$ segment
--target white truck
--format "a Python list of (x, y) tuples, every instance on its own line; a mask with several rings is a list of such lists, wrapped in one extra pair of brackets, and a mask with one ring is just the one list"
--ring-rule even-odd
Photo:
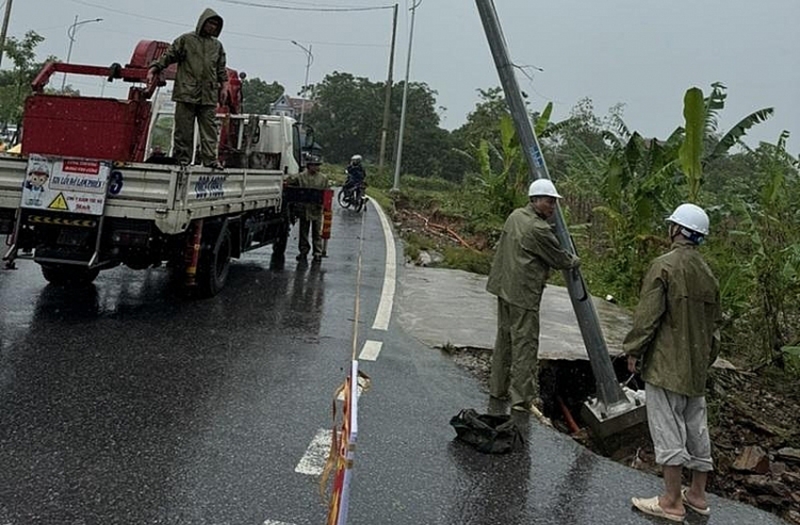
[(34, 93), (27, 99), (23, 119), (21, 156), (0, 155), (0, 234), (8, 235), (3, 259), (10, 268), (16, 259), (30, 259), (41, 265), (44, 277), (53, 284), (91, 282), (101, 270), (122, 264), (137, 270), (167, 263), (180, 282), (204, 297), (216, 294), (225, 285), (231, 258), (271, 243), (274, 256), (282, 258), (292, 221), (292, 202), (331, 202), (329, 191), (303, 190), (285, 186), (285, 178), (301, 171), (306, 153), (300, 142), (313, 143), (313, 134), (285, 116), (241, 115), (241, 83), (235, 71), (228, 70), (233, 93), (229, 106), (217, 109), (221, 125), (220, 158), (226, 165), (225, 171), (175, 163), (166, 147), (155, 143), (171, 136), (170, 104), (151, 105), (152, 89), (131, 86), (127, 100), (45, 94), (43, 89), (53, 72), (63, 72), (106, 76), (139, 83), (146, 78), (146, 66), (166, 49), (166, 43), (143, 41), (138, 45), (129, 65), (104, 68), (49, 62), (33, 83)]

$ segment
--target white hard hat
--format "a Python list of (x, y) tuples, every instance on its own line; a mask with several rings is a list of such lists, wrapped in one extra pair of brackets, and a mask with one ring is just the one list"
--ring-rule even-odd
[(528, 194), (529, 197), (538, 196), (547, 196), (557, 198), (562, 198), (560, 194), (558, 194), (554, 185), (549, 179), (537, 179), (530, 184)]
[(691, 231), (703, 235), (707, 235), (709, 231), (709, 217), (703, 209), (696, 205), (688, 203), (685, 203), (678, 206), (670, 216), (666, 220), (681, 226)]
[(362, 160), (362, 156), (357, 154), (351, 157), (351, 161), (354, 162), (361, 162)]

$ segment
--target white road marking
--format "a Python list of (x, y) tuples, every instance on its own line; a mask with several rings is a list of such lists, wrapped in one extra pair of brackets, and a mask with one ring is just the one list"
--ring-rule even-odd
[(268, 519), (261, 525), (294, 525), (292, 524), (287, 522), (277, 521)]
[(319, 429), (310, 444), (304, 455), (295, 468), (295, 472), (306, 475), (317, 476), (321, 475), (327, 460), (331, 445), (331, 429)]
[(379, 341), (367, 340), (365, 343), (359, 356), (359, 360), (376, 361), (379, 355), (382, 348), (383, 343)]
[(391, 316), (396, 284), (396, 252), (394, 239), (389, 222), (382, 208), (376, 203), (374, 199), (370, 199), (378, 214), (383, 228), (386, 250), (386, 258), (384, 280), (381, 296), (372, 329), (379, 330), (387, 330)]

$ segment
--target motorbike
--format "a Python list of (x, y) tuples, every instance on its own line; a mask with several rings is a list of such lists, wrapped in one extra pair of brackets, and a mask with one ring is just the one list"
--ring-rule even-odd
[(338, 196), (338, 201), (341, 206), (346, 209), (351, 209), (356, 212), (360, 212), (364, 207), (366, 203), (366, 197), (365, 192), (366, 182), (360, 182), (362, 183), (349, 185), (345, 184), (340, 190)]

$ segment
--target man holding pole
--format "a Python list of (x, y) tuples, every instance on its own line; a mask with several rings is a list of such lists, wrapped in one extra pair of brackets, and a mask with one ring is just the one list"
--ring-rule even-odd
[(539, 311), (542, 294), (551, 269), (565, 269), (578, 267), (580, 260), (562, 248), (548, 221), (555, 213), (557, 199), (561, 198), (550, 179), (538, 179), (529, 186), (529, 204), (512, 212), (506, 220), (495, 254), (487, 285), (487, 291), (497, 297), (497, 333), (492, 360), (490, 382), (490, 404), (502, 405), (509, 400), (513, 411), (528, 413), (534, 400), (538, 397), (537, 375), (538, 371)]

